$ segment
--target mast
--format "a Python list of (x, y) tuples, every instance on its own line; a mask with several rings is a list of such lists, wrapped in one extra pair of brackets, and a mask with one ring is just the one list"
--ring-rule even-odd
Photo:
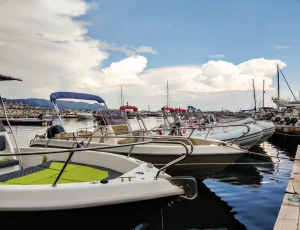
[(253, 83), (253, 87), (254, 97), (254, 103), (255, 107), (254, 108), (256, 112), (256, 96), (255, 92), (254, 79), (252, 79)]
[(123, 93), (122, 84), (121, 86), (121, 106), (124, 105), (124, 100)]
[(279, 72), (279, 66), (277, 63), (277, 74), (278, 88), (278, 99), (280, 99), (280, 85)]
[(168, 82), (168, 78), (167, 80), (167, 107), (169, 107), (169, 91)]
[(265, 91), (264, 87), (265, 89), (265, 80), (263, 80), (263, 94), (262, 107), (264, 107), (264, 101)]

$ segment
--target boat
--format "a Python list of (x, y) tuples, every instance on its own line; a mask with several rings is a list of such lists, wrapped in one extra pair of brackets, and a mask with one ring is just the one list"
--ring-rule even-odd
[[(110, 147), (109, 152), (120, 154), (130, 151), (130, 156), (151, 163), (157, 167), (161, 167), (175, 158), (182, 155), (182, 147), (174, 143), (187, 143), (190, 150), (193, 148), (193, 154), (182, 162), (169, 169), (167, 172), (178, 171), (202, 171), (203, 179), (215, 173), (220, 171), (228, 165), (224, 164), (213, 164), (214, 162), (233, 163), (246, 152), (236, 145), (232, 145), (225, 142), (214, 140), (210, 140), (182, 137), (153, 137), (150, 132), (145, 131), (145, 129), (141, 129), (134, 131), (130, 129), (120, 110), (114, 110), (108, 109), (103, 99), (98, 96), (92, 95), (85, 95), (87, 99), (91, 100), (93, 99), (104, 104), (106, 108), (99, 111), (99, 119), (98, 124), (92, 134), (88, 135), (77, 135), (77, 133), (66, 133), (62, 121), (60, 126), (53, 126), (48, 128), (46, 135), (36, 135), (34, 139), (30, 142), (30, 147), (72, 148), (74, 145), (74, 140), (85, 147)], [(51, 94), (50, 98), (57, 108), (55, 101), (60, 98), (70, 97), (83, 99), (83, 96), (78, 96), (77, 93), (68, 93), (68, 95), (55, 93)], [(133, 148), (127, 146), (119, 148), (120, 145), (131, 143), (138, 143), (145, 140), (158, 140), (165, 143), (160, 143), (149, 145), (140, 145)], [(143, 123), (142, 119), (138, 116), (138, 120)], [(139, 127), (146, 127), (144, 124)], [(210, 162), (212, 164), (205, 164)], [(124, 106), (122, 109), (126, 109)], [(102, 151), (106, 151), (104, 148)]]
[[(47, 119), (31, 118), (8, 118), (8, 122), (9, 121), (11, 125), (15, 126), (19, 125), (20, 126), (47, 126), (52, 125), (52, 121), (51, 119)], [(3, 118), (0, 119), (4, 125), (8, 125), (7, 119)]]
[[(163, 171), (190, 156), (186, 144), (181, 144), (187, 152), (160, 169), (156, 168), (151, 164), (126, 156), (118, 155), (111, 153), (98, 151), (94, 148), (84, 148), (62, 149), (18, 147), (17, 141), (15, 149), (4, 126), (0, 121), (0, 216), (6, 220), (1, 227), (25, 227), (29, 217), (35, 216), (34, 224), (30, 228), (37, 229), (47, 222), (45, 229), (53, 229), (59, 222), (59, 226), (68, 227), (72, 226), (89, 228), (114, 226), (110, 217), (114, 215), (122, 215), (129, 208), (134, 208), (140, 218), (142, 213), (148, 212), (144, 207), (149, 204), (160, 204), (169, 198), (176, 197), (183, 199), (194, 199), (197, 195), (197, 181), (191, 177), (172, 177)], [(102, 221), (91, 221), (91, 217), (99, 218), (101, 216)], [(149, 141), (140, 144), (147, 145), (153, 143)], [(0, 96), (3, 108), (5, 112), (5, 107)], [(125, 214), (126, 218), (119, 218), (123, 220), (129, 219)], [(127, 226), (125, 220), (122, 227)], [(12, 136), (14, 134), (11, 128)]]
[[(248, 149), (254, 146), (261, 140), (263, 136), (263, 132), (261, 127), (253, 123), (253, 118), (248, 118), (234, 121), (226, 122), (221, 123), (217, 122), (213, 114), (207, 115), (197, 116), (196, 119), (191, 119), (188, 114), (185, 116), (189, 119), (184, 122), (181, 121), (182, 112), (186, 114), (186, 109), (161, 108), (164, 114), (164, 125), (156, 129), (158, 135), (171, 135), (188, 136), (192, 137), (196, 139), (207, 139), (223, 141), (228, 142), (235, 142), (237, 145), (247, 147)], [(169, 121), (165, 111), (169, 111), (172, 115), (174, 121)], [(200, 118), (200, 121), (196, 120)]]
[[(2, 124), (0, 135), (0, 215), (7, 220), (22, 221), (29, 216), (38, 216), (38, 223), (44, 223), (52, 216), (57, 220), (61, 219), (63, 225), (68, 225), (68, 219), (63, 219), (60, 215), (67, 215), (82, 225), (90, 220), (90, 213), (105, 213), (105, 207), (109, 206), (114, 212), (110, 212), (110, 215), (119, 213), (118, 209), (120, 204), (123, 210), (134, 207), (140, 212), (151, 199), (151, 203), (161, 202), (165, 198), (179, 196), (189, 199), (195, 198), (197, 194), (197, 188), (196, 181), (190, 177), (172, 177), (167, 174), (163, 173), (152, 165), (130, 157), (96, 151), (89, 151), (93, 148), (86, 149), (80, 148), (70, 150), (35, 148), (19, 148), (20, 153), (15, 153), (7, 133), (3, 131), (4, 127)], [(174, 162), (166, 166), (171, 166)]]

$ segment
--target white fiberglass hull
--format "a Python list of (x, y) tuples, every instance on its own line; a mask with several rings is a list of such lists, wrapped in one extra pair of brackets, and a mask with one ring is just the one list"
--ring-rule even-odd
[[(141, 201), (161, 198), (183, 194), (183, 189), (174, 185), (166, 179), (171, 177), (166, 174), (162, 174), (158, 179), (154, 179), (158, 169), (144, 162), (138, 161), (135, 159), (109, 153), (89, 151), (83, 152), (76, 152), (72, 158), (72, 162), (88, 163), (92, 162), (95, 166), (100, 165), (117, 170), (122, 173), (121, 176), (108, 180), (105, 184), (99, 181), (67, 183), (58, 184), (54, 187), (50, 184), (30, 184), (26, 185), (16, 184), (0, 184), (0, 211), (46, 211), (55, 210), (78, 209), (136, 202)], [(58, 157), (54, 154), (46, 156), (49, 161), (55, 159), (65, 161), (70, 153), (66, 153)], [(26, 156), (21, 159), (28, 167), (33, 161), (33, 165), (37, 160), (35, 156)], [(21, 152), (45, 151), (45, 149), (33, 148), (20, 148)], [(147, 189), (144, 189), (146, 185)]]

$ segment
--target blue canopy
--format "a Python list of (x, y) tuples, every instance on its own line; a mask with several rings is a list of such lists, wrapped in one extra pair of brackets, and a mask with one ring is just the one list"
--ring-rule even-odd
[(104, 103), (105, 102), (101, 97), (94, 95), (82, 93), (68, 92), (55, 92), (50, 95), (50, 101), (55, 102), (56, 102), (57, 99), (61, 99), (65, 98), (70, 99), (75, 99), (88, 100), (92, 100), (96, 101), (100, 103)]
[(194, 107), (189, 105), (188, 108), (189, 109), (197, 109)]

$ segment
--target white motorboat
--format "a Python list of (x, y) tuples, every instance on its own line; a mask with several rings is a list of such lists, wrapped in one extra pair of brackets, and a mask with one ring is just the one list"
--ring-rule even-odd
[[(252, 124), (251, 125), (245, 126), (236, 126), (222, 127), (216, 126), (211, 128), (207, 127), (205, 131), (201, 131), (195, 130), (192, 135), (194, 137), (206, 138), (211, 139), (229, 142), (235, 141), (233, 142), (240, 146), (244, 146), (250, 148), (254, 146), (258, 141), (262, 139), (263, 135), (262, 127), (261, 129), (258, 125)], [(188, 131), (185, 135), (189, 135)]]
[[(246, 152), (235, 145), (232, 146), (225, 142), (214, 140), (207, 140), (194, 138), (174, 137), (152, 137), (149, 132), (147, 137), (145, 134), (145, 129), (139, 130), (135, 132), (131, 132), (130, 128), (119, 110), (114, 110), (102, 109), (99, 113), (101, 118), (98, 125), (95, 129), (92, 134), (83, 136), (78, 133), (65, 133), (63, 126), (53, 126), (48, 128), (46, 138), (45, 135), (38, 135), (31, 141), (30, 146), (35, 147), (72, 148), (76, 143), (80, 143), (83, 147), (111, 147), (107, 150), (103, 149), (100, 151), (107, 151), (119, 154), (123, 154), (129, 151), (132, 157), (145, 161), (150, 162), (156, 166), (161, 167), (173, 159), (182, 155), (182, 146), (179, 146), (181, 142), (188, 144), (189, 151), (193, 149), (193, 154), (188, 158), (184, 160), (181, 164), (177, 164), (168, 171), (202, 171), (203, 179), (220, 171), (228, 165), (225, 163), (233, 163)], [(164, 141), (164, 143), (159, 143), (148, 145), (140, 145), (133, 148), (126, 146), (119, 148), (118, 146), (125, 144), (141, 142), (145, 140), (153, 140)], [(142, 121), (139, 116), (138, 120)], [(215, 163), (223, 163), (221, 164), (213, 164)], [(117, 148), (113, 148), (115, 145)]]
[[(6, 133), (0, 132), (0, 213), (3, 218), (8, 218), (20, 221), (31, 215), (38, 215), (41, 222), (49, 219), (49, 215), (60, 218), (67, 210), (72, 218), (81, 219), (81, 224), (88, 221), (90, 217), (86, 215), (93, 211), (97, 213), (101, 211), (105, 212), (105, 207), (113, 206), (117, 211), (120, 203), (123, 208), (127, 203), (127, 207), (142, 208), (150, 199), (152, 203), (159, 202), (164, 198), (187, 194), (188, 199), (196, 198), (197, 192), (196, 181), (190, 177), (172, 177), (160, 171), (150, 164), (132, 158), (110, 153), (99, 152), (82, 149), (63, 150), (31, 148), (19, 148), (21, 153), (17, 157), (11, 156), (14, 151)], [(185, 191), (181, 186), (192, 188)]]
[(88, 113), (80, 112), (82, 113), (77, 113), (77, 116), (79, 120), (82, 119), (95, 119), (94, 114), (92, 113)]
[[(0, 122), (0, 215), (5, 220), (1, 227), (9, 227), (17, 228), (29, 226), (28, 218), (35, 216), (30, 223), (30, 229), (38, 229), (46, 223), (45, 229), (53, 229), (58, 223), (60, 227), (79, 227), (90, 228), (101, 227), (104, 223), (106, 229), (114, 224), (110, 221), (112, 215), (117, 215), (120, 221), (126, 219), (118, 216), (123, 214), (130, 208), (135, 208), (136, 215), (146, 212), (145, 205), (163, 201), (167, 198), (180, 196), (181, 198), (192, 199), (197, 196), (197, 185), (195, 179), (191, 177), (172, 177), (165, 173), (164, 170), (189, 156), (187, 148), (183, 143), (182, 145), (186, 150), (185, 154), (174, 160), (159, 170), (152, 165), (133, 158), (106, 152), (95, 151), (91, 148), (59, 149), (32, 148), (28, 147), (22, 148), (14, 148), (2, 122)], [(98, 218), (101, 217), (101, 221), (94, 221), (90, 218)], [(1, 97), (0, 101), (5, 111), (5, 107)], [(13, 137), (15, 137), (9, 124)], [(126, 221), (122, 222), (126, 227)], [(143, 144), (152, 144), (148, 142)]]
[[(204, 124), (200, 121), (194, 120), (192, 122), (188, 121), (182, 122), (178, 113), (178, 111), (187, 111), (183, 109), (176, 109), (168, 108), (167, 111), (170, 111), (172, 115), (174, 121), (170, 122), (168, 119), (165, 108), (163, 108), (164, 118), (164, 125), (157, 129), (157, 134), (162, 135), (171, 135), (190, 136), (194, 138), (220, 140), (220, 141), (233, 142), (241, 146), (249, 148), (253, 147), (263, 136), (263, 132), (261, 127), (253, 123), (253, 119), (249, 118), (226, 122), (217, 122), (212, 113), (209, 117), (205, 117), (204, 121), (209, 124), (202, 125)], [(197, 117), (200, 118), (199, 114)], [(177, 129), (181, 129), (179, 130), (176, 132)]]

